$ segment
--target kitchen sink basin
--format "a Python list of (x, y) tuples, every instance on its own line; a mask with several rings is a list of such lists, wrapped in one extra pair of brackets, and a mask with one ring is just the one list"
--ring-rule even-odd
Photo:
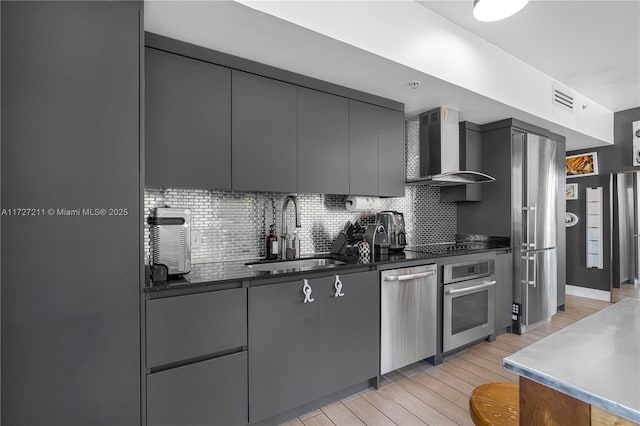
[(257, 271), (275, 271), (305, 268), (330, 267), (347, 263), (345, 262), (329, 258), (308, 258), (304, 259), (287, 260), (268, 262), (258, 262), (245, 264), (250, 268)]

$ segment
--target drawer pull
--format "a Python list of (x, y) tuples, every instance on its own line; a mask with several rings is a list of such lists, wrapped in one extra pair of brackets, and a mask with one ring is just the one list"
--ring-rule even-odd
[(303, 284), (304, 282), (303, 288), (303, 292), (305, 296), (304, 301), (305, 304), (314, 302), (314, 298), (311, 298), (312, 289), (307, 279), (303, 279)]
[(339, 275), (336, 275), (334, 284), (335, 292), (334, 297), (336, 297), (336, 298), (344, 296), (344, 294), (342, 291), (343, 285), (339, 277)]

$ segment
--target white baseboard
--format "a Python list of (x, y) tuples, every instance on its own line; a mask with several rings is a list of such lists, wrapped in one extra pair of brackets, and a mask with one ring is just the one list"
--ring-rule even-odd
[(611, 295), (609, 291), (600, 290), (571, 285), (567, 284), (565, 287), (566, 291), (566, 294), (594, 299), (609, 302), (611, 299)]

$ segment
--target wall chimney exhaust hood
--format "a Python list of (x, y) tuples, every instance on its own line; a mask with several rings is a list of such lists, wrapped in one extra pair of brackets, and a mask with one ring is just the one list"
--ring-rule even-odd
[(458, 112), (447, 107), (441, 107), (420, 114), (419, 119), (420, 130), (419, 155), (420, 159), (419, 170), (420, 177), (406, 180), (408, 184), (422, 184), (436, 186), (448, 186), (484, 183), (496, 181), (493, 177), (477, 171), (464, 170), (466, 163), (466, 157), (465, 150), (460, 148)]

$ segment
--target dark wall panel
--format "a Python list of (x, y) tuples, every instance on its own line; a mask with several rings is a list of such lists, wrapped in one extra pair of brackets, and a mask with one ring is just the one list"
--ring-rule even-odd
[[(610, 180), (610, 173), (633, 170), (640, 171), (640, 167), (633, 167), (632, 162), (632, 122), (640, 119), (640, 107), (614, 113), (614, 145), (605, 147), (567, 152), (567, 156), (587, 152), (598, 152), (599, 175), (587, 177), (567, 179), (567, 183), (578, 183), (579, 200), (567, 200), (567, 211), (575, 213), (582, 221), (572, 228), (567, 228), (567, 284), (609, 291), (610, 287), (611, 263), (610, 255), (612, 244), (616, 244), (612, 239), (610, 228), (611, 223)], [(584, 223), (586, 212), (585, 196), (587, 187), (596, 187), (601, 185), (604, 189), (604, 248), (605, 252), (604, 269), (587, 269), (585, 256), (586, 230)], [(617, 263), (617, 256), (614, 256), (613, 264)]]
[[(131, 425), (140, 423), (140, 377), (139, 274), (140, 257), (139, 56), (139, 4), (135, 2), (92, 1), (88, 2), (1, 2), (2, 101), (1, 189), (2, 209), (39, 208), (37, 216), (7, 214), (2, 217), (2, 285), (1, 289), (2, 385), (2, 425)], [(118, 209), (96, 216), (81, 214), (65, 215), (59, 209)]]

